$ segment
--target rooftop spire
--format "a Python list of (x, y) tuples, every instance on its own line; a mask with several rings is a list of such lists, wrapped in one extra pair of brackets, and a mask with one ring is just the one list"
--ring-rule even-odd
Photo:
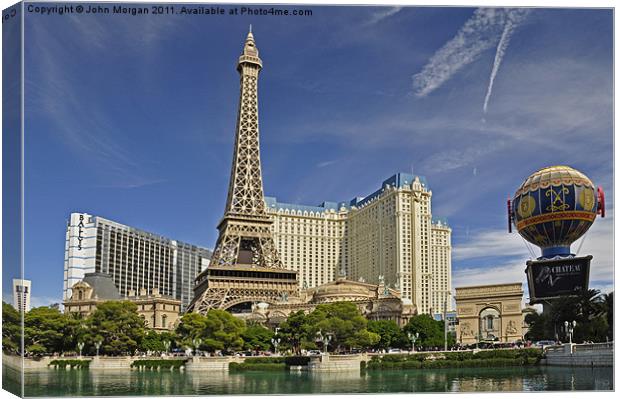
[(246, 62), (256, 64), (262, 67), (262, 62), (259, 57), (259, 52), (256, 46), (254, 38), (252, 31), (252, 25), (249, 26), (249, 31), (246, 38), (242, 54), (239, 60), (239, 64)]
[(254, 43), (254, 39), (252, 31), (252, 26), (250, 23), (249, 27), (249, 31), (246, 40), (246, 48), (251, 41), (252, 45), (256, 45)]

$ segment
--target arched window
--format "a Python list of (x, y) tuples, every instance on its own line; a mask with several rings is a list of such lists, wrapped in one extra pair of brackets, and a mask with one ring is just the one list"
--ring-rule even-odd
[(500, 313), (497, 309), (490, 307), (481, 310), (479, 317), (480, 323), (479, 322), (480, 327), (481, 339), (489, 339), (493, 340), (501, 336), (500, 329)]
[(83, 298), (83, 291), (79, 290), (78, 293), (78, 300), (82, 300)]
[(166, 327), (166, 323), (167, 315), (163, 314), (161, 318), (162, 326), (163, 327), (165, 328)]

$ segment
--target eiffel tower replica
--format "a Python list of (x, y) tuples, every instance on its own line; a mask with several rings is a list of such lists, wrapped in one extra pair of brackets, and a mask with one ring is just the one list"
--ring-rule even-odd
[(232, 166), (225, 213), (218, 227), (219, 235), (213, 255), (209, 265), (195, 280), (194, 297), (187, 310), (205, 314), (211, 309), (230, 309), (238, 305), (255, 302), (278, 303), (287, 302), (289, 297), (298, 297), (297, 271), (284, 269), (276, 250), (270, 228), (273, 221), (266, 212), (263, 191), (260, 160), (257, 89), (259, 72), (263, 68), (250, 26), (242, 54), (238, 59), (237, 70), (240, 75), (240, 98)]

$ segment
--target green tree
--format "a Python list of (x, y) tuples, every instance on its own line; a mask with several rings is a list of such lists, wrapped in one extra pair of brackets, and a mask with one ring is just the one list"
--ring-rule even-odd
[(183, 316), (177, 330), (181, 345), (186, 348), (194, 348), (194, 342), (200, 341), (199, 349), (206, 350), (212, 352), (219, 350), (240, 350), (243, 346), (243, 341), (241, 334), (245, 328), (245, 323), (224, 310), (211, 309), (206, 316), (196, 313), (188, 313)]
[(308, 339), (306, 339), (308, 332), (308, 319), (303, 310), (301, 310), (290, 314), (286, 320), (279, 325), (280, 329), (278, 335), (282, 337), (283, 341), (283, 347), (290, 347), (296, 355), (301, 355), (302, 344)]
[(234, 350), (240, 350), (243, 346), (243, 339), (241, 338), (241, 334), (245, 328), (245, 322), (224, 310), (212, 309), (207, 313), (207, 332), (206, 336), (207, 340), (213, 340), (222, 344), (223, 348), (227, 351)]
[(379, 342), (374, 346), (377, 348), (383, 349), (392, 348), (407, 348), (409, 345), (408, 338), (398, 325), (397, 323), (391, 320), (378, 320), (374, 321), (368, 321), (368, 331), (378, 334), (380, 338)]
[(419, 337), (416, 343), (416, 347), (439, 347), (443, 348), (444, 344), (444, 325), (442, 321), (438, 321), (428, 314), (423, 314), (412, 317), (404, 328), (404, 333), (418, 333)]
[(612, 292), (603, 296), (603, 301), (606, 317), (608, 328), (607, 336), (609, 341), (613, 341), (613, 301), (614, 293)]
[(179, 336), (183, 341), (184, 345), (188, 340), (190, 341), (196, 338), (202, 338), (206, 329), (206, 317), (201, 314), (197, 313), (185, 313), (181, 318), (179, 325), (177, 327), (176, 331)]
[(97, 308), (87, 320), (89, 332), (85, 336), (85, 341), (92, 345), (98, 338), (102, 338), (102, 343), (101, 352), (113, 355), (132, 354), (138, 349), (145, 334), (145, 321), (137, 312), (137, 305), (129, 301), (107, 301), (98, 305)]
[(355, 304), (350, 302), (336, 302), (328, 304), (320, 304), (307, 317), (306, 339), (311, 340), (316, 339), (316, 335), (320, 330), (323, 335), (329, 334), (333, 337), (330, 342), (330, 347), (338, 351), (344, 346), (351, 348), (356, 342), (355, 338), (357, 333), (366, 329), (367, 321), (361, 314), (359, 310)]
[(527, 315), (525, 320), (529, 326), (529, 330), (526, 335), (529, 340), (554, 339), (568, 341), (568, 336), (563, 322), (577, 321), (577, 325), (573, 332), (573, 342), (581, 342), (586, 341), (603, 342), (608, 338), (609, 330), (608, 317), (606, 299), (598, 290), (591, 289), (579, 296), (571, 296), (549, 301), (545, 306), (542, 314), (534, 313)]
[(15, 354), (20, 352), (22, 328), (22, 320), (21, 315), (12, 305), (2, 302), (2, 343), (3, 351), (7, 353), (11, 353)]
[(24, 344), (27, 353), (31, 353), (35, 355), (41, 355), (47, 353), (61, 352), (65, 350), (66, 342), (65, 338), (68, 333), (69, 317), (61, 313), (58, 309), (43, 306), (32, 309), (24, 315)]
[(275, 334), (271, 330), (262, 326), (258, 324), (254, 324), (246, 327), (241, 336), (244, 342), (244, 348), (250, 350), (258, 352), (259, 351), (264, 351), (268, 350), (271, 346), (271, 340)]
[(139, 349), (146, 352), (160, 353), (165, 351), (165, 347), (164, 345), (162, 336), (154, 330), (149, 330), (144, 336), (140, 343)]
[(362, 330), (358, 331), (351, 337), (345, 341), (345, 344), (351, 348), (370, 349), (368, 348), (374, 347), (378, 344), (381, 338), (379, 334), (371, 332), (366, 329)]

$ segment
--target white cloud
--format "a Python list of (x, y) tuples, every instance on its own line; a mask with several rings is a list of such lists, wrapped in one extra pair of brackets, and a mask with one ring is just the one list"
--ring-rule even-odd
[(497, 47), (492, 70), (490, 77), (486, 95), (484, 99), (483, 110), (486, 113), (488, 105), (492, 92), (494, 82), (504, 57), (513, 33), (518, 26), (526, 17), (530, 11), (529, 9), (515, 9), (507, 11), (507, 20), (504, 25), (504, 28)]
[[(516, 282), (521, 281), (527, 286), (524, 270), (526, 266), (527, 254), (524, 243), (517, 233), (509, 234), (502, 230), (486, 230), (473, 235), (466, 243), (456, 246), (453, 250), (453, 260), (462, 261), (490, 256), (509, 256), (515, 258), (500, 265), (490, 266), (465, 266), (453, 272), (452, 279), (454, 287)], [(588, 233), (582, 238), (584, 241), (580, 251), (575, 255), (582, 256), (589, 255), (593, 256), (590, 269), (590, 288), (597, 289), (604, 293), (614, 291), (614, 269), (613, 214), (611, 209), (606, 218), (597, 218)], [(572, 245), (572, 251), (576, 253), (581, 243), (581, 239)], [(538, 247), (533, 247), (538, 257), (539, 253)]]
[[(582, 239), (584, 242), (577, 256), (593, 255), (590, 270), (590, 282), (611, 282), (614, 278), (614, 257), (613, 224), (613, 212), (609, 211), (605, 218), (597, 217), (593, 225)], [(573, 244), (572, 251), (578, 251), (581, 240)]]
[(485, 145), (479, 145), (462, 148), (456, 148), (436, 153), (428, 157), (424, 163), (424, 167), (437, 172), (442, 172), (460, 168), (468, 165), (481, 159), (487, 155), (506, 148), (508, 144), (505, 140), (497, 139)]
[(500, 37), (509, 9), (480, 8), (475, 11), (473, 15), (460, 29), (456, 35), (434, 54), (420, 72), (413, 76), (414, 91), (417, 96), (424, 97), (438, 88), (458, 71), (465, 66), (476, 60), (483, 52), (493, 47)]
[(374, 25), (391, 16), (396, 14), (396, 13), (400, 12), (403, 7), (392, 7), (386, 10), (384, 10), (378, 11), (372, 14), (368, 21), (364, 24), (367, 25)]
[(470, 236), (469, 240), (464, 243), (456, 245), (453, 249), (452, 256), (454, 260), (464, 260), (495, 256), (520, 256), (524, 259), (529, 253), (525, 243), (519, 234), (514, 231), (511, 235), (505, 229), (492, 229), (478, 232)]
[(32, 296), (31, 299), (31, 308), (34, 308), (44, 306), (48, 306), (55, 303), (62, 303), (61, 299), (57, 297), (37, 296)]
[(326, 161), (320, 162), (315, 165), (319, 168), (323, 168), (334, 164), (338, 162), (337, 160), (330, 160)]
[(452, 279), (452, 283), (453, 287), (459, 287), (481, 285), (521, 282), (526, 285), (526, 276), (524, 272), (525, 268), (525, 260), (520, 262), (518, 261), (496, 266), (484, 267), (467, 267), (453, 272)]

